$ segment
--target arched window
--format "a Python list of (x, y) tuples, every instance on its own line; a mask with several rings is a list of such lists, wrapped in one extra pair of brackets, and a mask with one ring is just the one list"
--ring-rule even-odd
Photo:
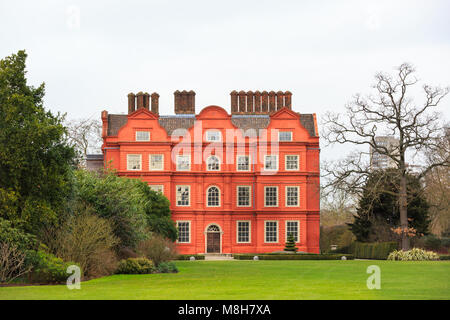
[(210, 207), (219, 207), (220, 205), (220, 191), (218, 187), (212, 186), (207, 189), (207, 206)]
[(220, 161), (218, 157), (213, 155), (209, 157), (208, 156), (207, 163), (207, 170), (210, 171), (219, 171), (220, 169)]
[(211, 225), (207, 228), (207, 232), (220, 232), (220, 228), (216, 225)]

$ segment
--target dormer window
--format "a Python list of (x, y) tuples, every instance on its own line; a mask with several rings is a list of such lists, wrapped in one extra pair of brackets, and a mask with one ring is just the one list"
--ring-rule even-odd
[(221, 132), (216, 130), (210, 130), (206, 132), (206, 141), (211, 142), (216, 142), (221, 141)]
[(136, 131), (136, 141), (150, 141), (150, 132), (148, 131)]
[(292, 132), (290, 131), (282, 131), (280, 132), (279, 133), (279, 141), (281, 142), (292, 141)]

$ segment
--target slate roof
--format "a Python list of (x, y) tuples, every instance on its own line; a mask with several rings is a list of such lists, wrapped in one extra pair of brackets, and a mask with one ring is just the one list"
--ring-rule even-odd
[[(258, 135), (259, 133), (259, 129), (264, 129), (269, 125), (270, 121), (269, 115), (232, 115), (231, 120), (234, 125), (243, 130), (255, 129)], [(171, 135), (175, 129), (180, 128), (188, 129), (194, 125), (195, 119), (195, 115), (170, 115), (166, 116), (159, 116), (159, 124), (165, 129), (168, 135)], [(116, 136), (119, 130), (127, 121), (127, 114), (108, 114), (108, 136)], [(315, 131), (314, 118), (312, 114), (300, 114), (300, 123), (304, 126), (311, 136), (318, 136)]]

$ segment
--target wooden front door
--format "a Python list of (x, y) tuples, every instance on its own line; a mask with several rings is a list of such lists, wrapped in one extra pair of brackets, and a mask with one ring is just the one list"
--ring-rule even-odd
[(207, 253), (220, 253), (220, 233), (218, 232), (208, 232), (207, 235)]

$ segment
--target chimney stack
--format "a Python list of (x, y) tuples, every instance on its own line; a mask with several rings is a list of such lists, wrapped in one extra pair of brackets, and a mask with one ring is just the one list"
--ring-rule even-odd
[(151, 94), (151, 111), (156, 114), (159, 114), (159, 94), (155, 92)]
[(129, 114), (133, 113), (136, 109), (135, 102), (135, 97), (134, 93), (129, 93), (128, 96), (128, 114)]
[(138, 110), (144, 107), (144, 93), (142, 92), (138, 92), (136, 96), (137, 103), (137, 107), (136, 110)]
[(184, 90), (180, 92), (178, 90), (174, 92), (174, 102), (175, 114), (195, 114), (195, 92), (191, 90), (192, 91), (186, 91)]
[(231, 98), (231, 110), (232, 114), (267, 114), (275, 112), (284, 107), (291, 109), (291, 101), (292, 93), (288, 91), (284, 92), (280, 91), (277, 92), (273, 91), (268, 92), (266, 91), (250, 91), (246, 92), (241, 90), (240, 92), (234, 91), (230, 92)]

